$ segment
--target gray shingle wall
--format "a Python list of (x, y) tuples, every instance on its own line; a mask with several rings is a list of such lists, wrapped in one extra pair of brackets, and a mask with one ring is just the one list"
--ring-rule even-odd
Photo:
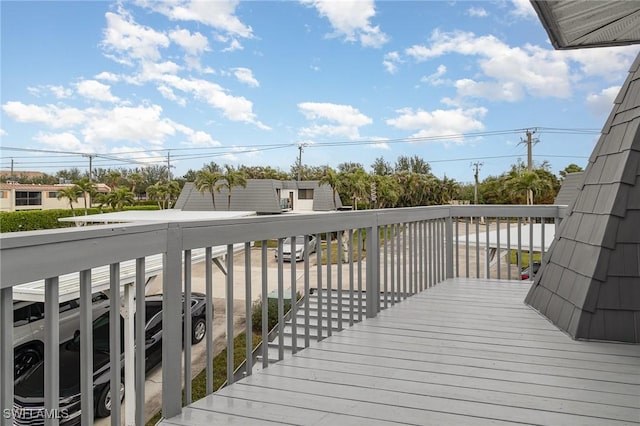
[[(230, 211), (252, 211), (270, 214), (282, 212), (277, 194), (277, 189), (285, 190), (290, 189), (314, 189), (313, 211), (324, 211), (333, 210), (332, 191), (328, 185), (318, 186), (318, 181), (281, 181), (266, 179), (248, 179), (246, 188), (236, 187), (232, 188)], [(186, 183), (174, 207), (178, 209), (195, 211), (214, 210), (210, 192), (201, 193), (196, 190), (193, 183)], [(228, 191), (224, 189), (215, 193), (215, 210), (224, 211), (228, 210)], [(336, 197), (337, 208), (342, 206), (338, 195)]]
[(575, 199), (577, 195), (578, 191), (581, 187), (583, 182), (584, 176), (584, 172), (578, 172), (572, 173), (566, 175), (563, 181), (559, 191), (554, 201), (554, 204), (559, 205), (570, 205)]
[[(545, 258), (525, 301), (575, 338), (640, 343), (640, 55), (638, 55), (615, 102), (613, 110), (603, 129), (601, 137), (595, 147), (583, 176), (569, 179), (568, 175), (555, 203), (569, 205), (571, 211), (560, 227), (555, 241)], [(576, 191), (572, 201), (570, 191)]]

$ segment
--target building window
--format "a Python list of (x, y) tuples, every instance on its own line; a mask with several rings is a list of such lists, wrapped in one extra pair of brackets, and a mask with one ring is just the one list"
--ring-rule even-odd
[(58, 191), (52, 191), (48, 192), (48, 198), (57, 198), (59, 193)]
[(43, 194), (39, 191), (15, 191), (15, 202), (16, 206), (26, 206), (41, 205), (42, 203), (41, 199)]
[(301, 200), (313, 200), (313, 189), (299, 189), (298, 192), (298, 199)]
[(6, 198), (6, 191), (0, 191), (0, 198)]

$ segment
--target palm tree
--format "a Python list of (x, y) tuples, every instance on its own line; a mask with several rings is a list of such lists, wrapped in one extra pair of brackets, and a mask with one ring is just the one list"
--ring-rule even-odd
[(112, 189), (116, 189), (122, 177), (122, 173), (120, 171), (116, 170), (110, 170), (105, 177), (106, 180), (106, 184)]
[(127, 188), (121, 187), (107, 194), (104, 200), (106, 204), (110, 205), (114, 210), (119, 211), (126, 205), (133, 205), (135, 202), (135, 194)]
[(75, 186), (81, 191), (84, 201), (85, 216), (88, 214), (88, 204), (87, 199), (89, 196), (89, 200), (93, 195), (94, 196), (96, 191), (96, 187), (94, 183), (89, 180), (89, 178), (83, 178), (75, 182)]
[(222, 182), (218, 184), (216, 188), (218, 192), (222, 189), (228, 189), (228, 210), (230, 210), (231, 195), (233, 187), (241, 186), (245, 189), (247, 183), (246, 178), (243, 172), (239, 170), (234, 169), (233, 166), (225, 165), (225, 172), (221, 176), (223, 180)]
[(340, 176), (337, 172), (330, 167), (326, 166), (324, 174), (319, 181), (319, 185), (327, 184), (332, 188), (333, 196), (333, 202), (334, 210), (338, 209), (337, 208), (336, 197), (338, 191), (342, 189), (342, 184)]
[(58, 191), (57, 199), (61, 200), (64, 198), (68, 199), (69, 206), (72, 212), (72, 215), (75, 216), (74, 208), (73, 207), (73, 203), (77, 203), (79, 196), (81, 195), (78, 187), (74, 185), (75, 186), (70, 186), (62, 188)]
[(210, 192), (214, 211), (216, 210), (215, 199), (215, 194), (217, 187), (218, 182), (221, 178), (220, 174), (207, 169), (203, 169), (196, 173), (196, 178), (194, 182), (194, 186), (200, 193), (204, 193), (206, 191)]
[(143, 182), (144, 178), (142, 174), (137, 172), (132, 172), (128, 177), (128, 179), (131, 184), (131, 192), (135, 194), (137, 198), (137, 196), (136, 189), (138, 185), (139, 184)]
[(535, 172), (523, 171), (524, 172), (511, 176), (507, 181), (507, 187), (514, 192), (526, 191), (527, 205), (534, 204), (535, 195), (551, 188), (551, 183), (543, 179)]

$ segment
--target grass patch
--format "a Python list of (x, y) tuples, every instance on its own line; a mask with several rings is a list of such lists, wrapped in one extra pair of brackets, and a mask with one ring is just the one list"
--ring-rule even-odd
[[(527, 268), (530, 262), (529, 255), (529, 251), (521, 251), (521, 264), (522, 268)], [(510, 250), (510, 264), (517, 265), (518, 261), (517, 250)], [(533, 261), (541, 261), (543, 255), (539, 252), (533, 252)]]
[[(225, 348), (221, 353), (214, 357), (213, 364), (213, 387), (214, 391), (218, 390), (226, 381), (226, 367), (227, 349)], [(206, 369), (192, 379), (192, 400), (196, 401), (206, 396)], [(234, 340), (234, 370), (245, 360), (246, 342), (246, 333), (241, 333)], [(154, 426), (161, 418), (161, 412), (157, 412), (146, 424), (146, 426)], [(261, 342), (261, 335), (253, 334), (253, 349)]]

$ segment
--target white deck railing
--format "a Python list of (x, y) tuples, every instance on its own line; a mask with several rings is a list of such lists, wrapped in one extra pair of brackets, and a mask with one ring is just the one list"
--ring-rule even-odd
[[(211, 259), (211, 247), (226, 246), (228, 251), (225, 282), (227, 345), (233, 345), (234, 244), (245, 244), (244, 267), (247, 355), (251, 354), (251, 334), (252, 282), (260, 282), (263, 311), (263, 339), (267, 333), (268, 258), (267, 240), (277, 239), (279, 252), (284, 238), (298, 235), (315, 236), (319, 246), (322, 239), (336, 238), (336, 248), (330, 244), (298, 265), (290, 263), (290, 278), (286, 279), (281, 254), (277, 263), (278, 317), (282, 323), (285, 282), (291, 286), (291, 294), (307, 295), (314, 286), (337, 291), (338, 303), (350, 303), (351, 315), (343, 318), (342, 309), (331, 309), (332, 298), (328, 298), (327, 312), (318, 314), (319, 324), (310, 324), (308, 306), (301, 324), (293, 313), (292, 349), (296, 351), (297, 326), (306, 348), (312, 339), (323, 339), (332, 333), (332, 321), (338, 321), (338, 330), (362, 319), (353, 307), (361, 298), (366, 307), (366, 317), (375, 317), (379, 311), (445, 279), (456, 276), (519, 279), (500, 260), (504, 254), (516, 250), (519, 263), (523, 252), (544, 252), (552, 239), (543, 223), (558, 225), (565, 212), (564, 206), (435, 206), (414, 208), (374, 210), (328, 214), (262, 216), (199, 222), (105, 225), (82, 228), (0, 234), (0, 348), (0, 426), (10, 425), (14, 414), (13, 363), (13, 343), (12, 310), (14, 285), (45, 279), (45, 311), (53, 313), (45, 317), (44, 363), (45, 369), (43, 414), (59, 411), (59, 331), (58, 326), (59, 276), (77, 272), (80, 285), (80, 306), (82, 425), (93, 422), (93, 376), (91, 372), (92, 358), (91, 269), (108, 265), (110, 273), (111, 325), (120, 314), (120, 263), (133, 260), (136, 264), (135, 290), (125, 286), (125, 299), (132, 303), (134, 290), (136, 312), (144, 312), (145, 258), (159, 254), (163, 255), (163, 363), (162, 378), (162, 411), (165, 418), (179, 414), (182, 408), (181, 385), (191, 382), (190, 345), (184, 345), (185, 355), (182, 369), (181, 320), (183, 283), (188, 304), (191, 296), (192, 250), (205, 248), (205, 258)], [(125, 357), (127, 400), (131, 402), (124, 421), (128, 424), (144, 424), (144, 344), (135, 345), (135, 367), (131, 356)], [(111, 389), (118, 389), (121, 382), (120, 327), (110, 326)], [(207, 362), (207, 392), (213, 392), (213, 332), (207, 326), (206, 346)], [(144, 315), (137, 315), (125, 329), (125, 337), (144, 336)], [(205, 279), (207, 300), (213, 301), (213, 272), (211, 262), (206, 262)], [(344, 258), (343, 248), (348, 249), (347, 263), (340, 266), (322, 260), (331, 258), (333, 249), (339, 259)], [(233, 383), (233, 351), (228, 351), (227, 382)], [(260, 260), (251, 258), (251, 245), (261, 241)], [(190, 316), (186, 314), (184, 324), (185, 336), (191, 336)], [(112, 412), (120, 412), (120, 400), (113, 398)], [(213, 312), (209, 302), (207, 312), (207, 324), (212, 324)], [(185, 401), (191, 403), (191, 386), (185, 386)], [(57, 425), (60, 419), (46, 418), (44, 424)], [(251, 374), (252, 363), (249, 355), (245, 374)], [(252, 273), (252, 265), (260, 264), (260, 273)], [(278, 337), (280, 349), (285, 345), (281, 331)], [(121, 424), (120, 416), (113, 416), (112, 424)], [(264, 368), (268, 366), (266, 351), (263, 357)]]

